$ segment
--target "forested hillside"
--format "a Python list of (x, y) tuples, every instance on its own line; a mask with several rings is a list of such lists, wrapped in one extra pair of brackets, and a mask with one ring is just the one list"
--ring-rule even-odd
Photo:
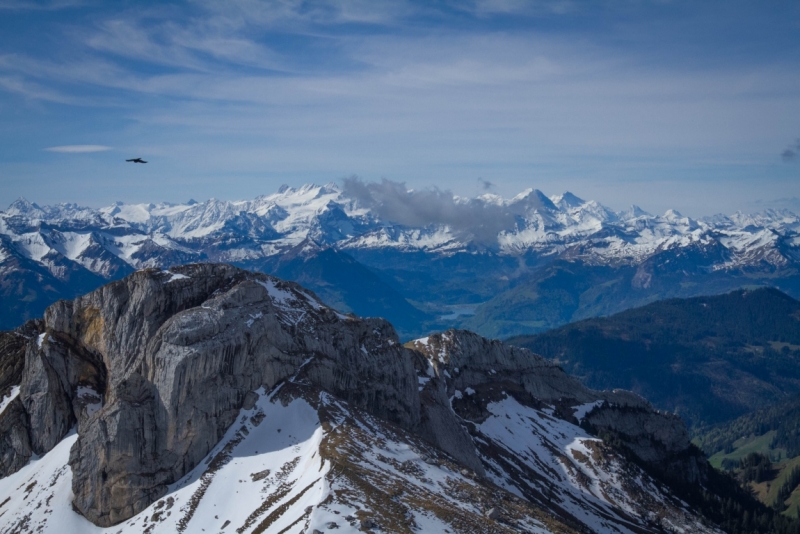
[(633, 390), (663, 409), (681, 414), (693, 428), (724, 422), (784, 400), (800, 390), (800, 303), (775, 289), (764, 288), (750, 291), (740, 290), (718, 296), (664, 300), (608, 317), (588, 319), (536, 335), (511, 338), (509, 343), (528, 348), (558, 363), (569, 373), (577, 376), (588, 386), (599, 389), (620, 388)]

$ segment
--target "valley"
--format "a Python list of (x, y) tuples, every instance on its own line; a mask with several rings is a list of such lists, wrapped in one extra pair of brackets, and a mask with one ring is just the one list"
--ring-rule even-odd
[[(800, 298), (800, 217), (787, 210), (692, 219), (671, 210), (663, 215), (651, 215), (636, 207), (618, 212), (568, 193), (549, 197), (531, 188), (508, 200), (495, 195), (453, 199), (447, 210), (464, 214), (463, 223), (433, 222), (420, 226), (397, 223), (384, 214), (379, 199), (363, 199), (346, 187), (329, 184), (279, 188), (278, 192), (239, 202), (213, 200), (180, 204), (115, 204), (98, 210), (71, 204), (42, 206), (20, 199), (0, 214), (0, 293), (7, 304), (0, 314), (0, 328), (9, 329), (38, 316), (58, 298), (70, 299), (144, 267), (162, 268), (199, 261), (224, 262), (298, 281), (318, 293), (325, 302), (343, 311), (391, 319), (404, 340), (451, 327), (466, 328), (496, 339), (540, 332), (581, 319), (611, 314), (661, 299), (725, 293), (743, 287), (771, 286)], [(453, 306), (468, 306), (472, 315), (441, 313)], [(486, 224), (493, 228), (491, 237), (486, 236)]]

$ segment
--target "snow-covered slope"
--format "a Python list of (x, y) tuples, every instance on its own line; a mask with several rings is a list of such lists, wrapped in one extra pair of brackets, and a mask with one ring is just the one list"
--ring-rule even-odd
[[(590, 436), (579, 427), (552, 415), (552, 409), (537, 410), (523, 405), (509, 396), (488, 404), (489, 417), (477, 426), (475, 441), (488, 467), (489, 478), (498, 485), (533, 502), (551, 502), (597, 532), (635, 532), (644, 525), (659, 525), (671, 532), (692, 533), (714, 531), (698, 524), (690, 510), (637, 468), (630, 465), (600, 440)], [(590, 403), (587, 408), (593, 408), (597, 403)]]
[(200, 465), (170, 487), (167, 494), (131, 519), (109, 528), (97, 527), (72, 510), (72, 474), (67, 461), (77, 436), (73, 431), (44, 457), (32, 459), (26, 467), (0, 481), (0, 532), (152, 534), (216, 532), (259, 533), (336, 531), (341, 532), (383, 531), (568, 533), (584, 530), (599, 533), (658, 532), (657, 524), (674, 532), (717, 533), (643, 473), (579, 428), (542, 411), (526, 407), (509, 397), (490, 406), (491, 415), (480, 427), (474, 438), (483, 455), (490, 477), (484, 480), (426, 442), (312, 387), (288, 382), (272, 392), (258, 391), (259, 399), (251, 409), (243, 409), (225, 436)]

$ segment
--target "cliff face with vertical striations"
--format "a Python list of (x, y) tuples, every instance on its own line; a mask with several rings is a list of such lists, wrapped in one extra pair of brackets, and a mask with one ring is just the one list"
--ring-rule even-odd
[[(403, 345), (387, 321), (341, 315), (299, 285), (225, 265), (199, 264), (163, 270), (142, 270), (77, 299), (51, 305), (43, 320), (0, 338), (0, 386), (5, 392), (0, 418), (0, 501), (7, 496), (7, 525), (54, 529), (69, 524), (81, 529), (118, 525), (122, 531), (198, 531), (198, 521), (240, 522), (237, 532), (278, 532), (277, 525), (311, 529), (329, 515), (342, 513), (338, 527), (364, 529), (406, 522), (399, 532), (433, 519), (450, 528), (509, 531), (657, 532), (663, 523), (687, 532), (714, 531), (637, 467), (591, 434), (610, 431), (645, 465), (679, 458), (690, 446), (680, 419), (653, 410), (646, 401), (628, 392), (598, 392), (587, 389), (557, 367), (530, 352), (462, 331), (450, 331)], [(225, 472), (259, 488), (259, 499), (226, 505), (232, 517), (210, 519), (209, 511), (233, 496), (223, 483)], [(13, 492), (21, 483), (29, 488), (23, 497)], [(289, 450), (278, 464), (273, 456)]]

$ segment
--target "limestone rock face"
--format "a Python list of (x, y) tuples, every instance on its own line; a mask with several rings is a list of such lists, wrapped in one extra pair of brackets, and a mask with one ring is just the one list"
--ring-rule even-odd
[[(629, 392), (597, 392), (588, 389), (553, 364), (532, 353), (463, 331), (448, 331), (402, 346), (392, 326), (382, 319), (360, 319), (331, 310), (299, 285), (226, 265), (198, 264), (165, 270), (143, 270), (72, 301), (60, 301), (46, 310), (44, 321), (32, 323), (13, 337), (0, 337), (0, 388), (15, 388), (19, 395), (0, 409), (0, 477), (17, 471), (35, 454), (46, 454), (75, 428), (78, 436), (70, 452), (74, 509), (99, 526), (111, 526), (131, 518), (165, 495), (169, 486), (191, 471), (215, 448), (241, 412), (257, 405), (259, 388), (270, 391), (283, 380), (316, 388), (420, 437), (445, 452), (479, 478), (487, 475), (471, 434), (475, 423), (487, 418), (486, 403), (508, 393), (530, 407), (551, 407), (563, 420), (584, 422), (599, 430), (613, 431), (645, 462), (657, 462), (688, 448), (687, 432), (676, 417), (654, 411), (647, 401)], [(463, 401), (454, 401), (460, 391), (478, 392)]]
[(506, 345), (499, 341), (486, 339), (469, 331), (450, 330), (405, 344), (425, 355), (431, 367), (431, 375), (446, 383), (447, 397), (453, 397), (456, 391), (482, 391), (486, 393), (482, 401), (480, 395), (470, 403), (454, 403), (455, 410), (467, 420), (480, 421), (485, 413), (485, 403), (497, 399), (497, 393), (490, 394), (488, 390), (498, 386), (505, 392), (523, 397), (527, 404), (550, 405), (563, 419), (570, 420), (578, 407), (590, 404), (576, 423), (586, 422), (597, 431), (610, 431), (643, 461), (656, 465), (688, 450), (690, 445), (689, 435), (682, 420), (675, 415), (657, 411), (646, 400), (631, 392), (620, 390), (598, 392), (587, 388), (556, 365), (525, 349)]
[(682, 420), (676, 415), (663, 412), (657, 412), (643, 408), (636, 408), (611, 405), (594, 410), (586, 417), (586, 421), (595, 428), (610, 430), (625, 437), (627, 446), (643, 460), (649, 463), (655, 463), (664, 459), (665, 454), (675, 454), (686, 450), (690, 444), (689, 434)]
[(20, 398), (29, 421), (30, 449), (39, 455), (51, 450), (77, 423), (79, 436), (70, 454), (76, 509), (97, 525), (110, 526), (133, 516), (165, 493), (168, 486), (193, 468), (218, 443), (251, 392), (263, 385), (270, 390), (277, 382), (300, 373), (304, 379), (384, 419), (412, 429), (419, 424), (420, 405), (414, 370), (419, 356), (400, 345), (392, 326), (380, 319), (359, 320), (336, 313), (298, 285), (223, 265), (190, 265), (169, 271), (143, 270), (71, 302), (61, 301), (46, 310), (43, 335), (27, 344)]

